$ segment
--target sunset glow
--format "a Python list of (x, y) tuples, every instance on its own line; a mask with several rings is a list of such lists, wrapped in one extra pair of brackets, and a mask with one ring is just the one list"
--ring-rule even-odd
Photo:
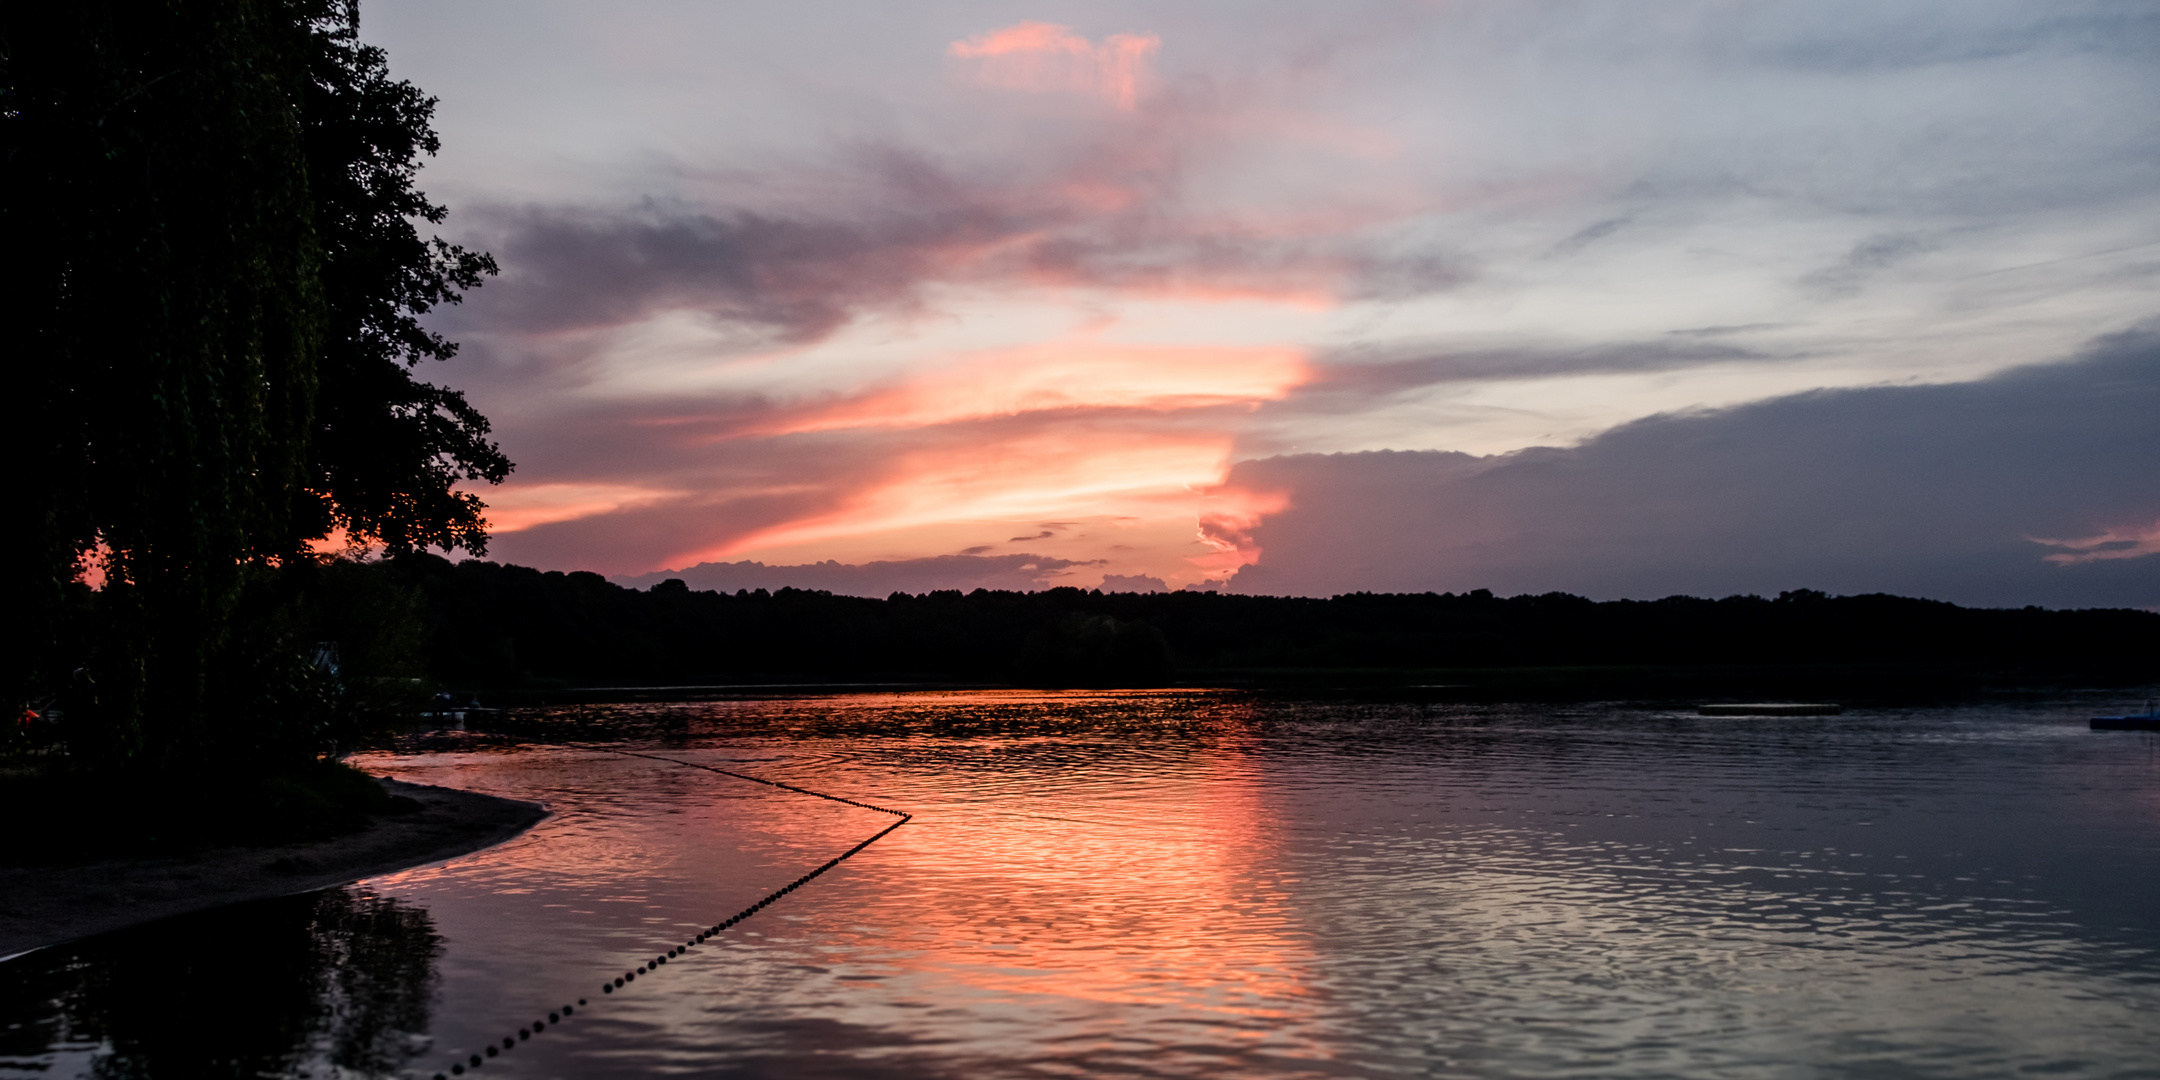
[(2036, 543), (2059, 549), (2045, 556), (2049, 562), (2065, 566), (2091, 562), (2137, 558), (2160, 553), (2160, 520), (2148, 525), (2107, 530), (2095, 536), (2073, 540), (2035, 539)]
[[(373, 30), (441, 101), (445, 151), (424, 179), (452, 205), (453, 239), (494, 252), (505, 272), (432, 319), (464, 346), (454, 380), (493, 421), (518, 472), (487, 500), (498, 559), (635, 578), (709, 561), (891, 563), (1041, 556), (1043, 583), (1143, 582), (1258, 590), (1565, 586), (1608, 598), (1651, 590), (1929, 589), (1948, 597), (2160, 604), (2159, 494), (2125, 453), (2072, 454), (2088, 427), (2079, 378), (2133, 388), (2095, 399), (2128, 405), (2157, 378), (2129, 335), (2150, 333), (2160, 201), (2138, 165), (2157, 91), (2149, 67), (2093, 45), (2143, 31), (2018, 3), (1925, 20), (1868, 8), (1836, 17), (1748, 5), (1682, 4), (1649, 21), (1613, 7), (1391, 4), (1328, 15), (1205, 3), (1050, 13), (992, 5), (840, 17), (820, 6), (564, 12), (511, 34), (475, 10), (377, 6)], [(1975, 395), (2004, 411), (1942, 430), (1985, 434), (1942, 474), (1909, 410)], [(1741, 493), (1773, 492), (1747, 537), (1704, 529)], [(2057, 412), (2017, 412), (2034, 365), (2064, 373)], [(1802, 453), (1806, 433), (1734, 420), (1753, 408), (1806, 416), (1829, 448)], [(1849, 551), (1850, 523), (1880, 509), (1907, 517), (1870, 527), (1882, 550)], [(1646, 465), (1645, 446), (1699, 446), (1724, 424), (1719, 451)], [(1669, 479), (1720, 463), (1749, 475), (1729, 488)], [(1650, 504), (1592, 496), (1659, 487)]]
[(1081, 518), (1194, 521), (1202, 501), (1199, 491), (1220, 482), (1229, 465), (1231, 446), (1221, 435), (1149, 435), (1120, 427), (1079, 423), (1004, 439), (982, 439), (910, 454), (893, 463), (885, 480), (854, 493), (843, 506), (826, 515), (780, 525), (701, 552), (692, 560), (753, 557), (769, 549), (858, 535), (873, 536), (950, 521), (999, 522), (1021, 530), (1042, 519)]
[(550, 483), (531, 485), (512, 484), (486, 492), (491, 532), (514, 533), (552, 522), (574, 520), (664, 500), (681, 493), (654, 490), (625, 485), (599, 484)]
[(1149, 58), (1161, 45), (1155, 35), (1112, 34), (1097, 44), (1077, 36), (1064, 26), (1035, 22), (1025, 22), (950, 45), (949, 53), (954, 57), (978, 61), (977, 78), (986, 85), (1033, 92), (1064, 91), (1100, 97), (1123, 110), (1133, 110)]
[(811, 411), (756, 434), (784, 434), (877, 426), (924, 426), (1032, 413), (1092, 409), (1142, 410), (1159, 413), (1278, 400), (1306, 377), (1305, 359), (1293, 349), (1100, 346), (1056, 344), (974, 355), (948, 366), (910, 375), (908, 383)]

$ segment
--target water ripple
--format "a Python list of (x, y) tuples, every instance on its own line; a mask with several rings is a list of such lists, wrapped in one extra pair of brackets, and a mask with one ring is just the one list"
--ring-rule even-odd
[[(2059, 706), (1891, 711), (1763, 722), (1616, 706), (1462, 706), (1396, 701), (1302, 700), (1233, 693), (1073, 694), (1005, 692), (872, 695), (526, 711), (503, 726), (516, 745), (481, 752), (369, 756), (378, 772), (546, 801), (557, 815), (515, 844), (365, 883), (348, 894), (426, 916), (428, 1014), (379, 1025), (366, 1044), (407, 1072), (477, 1046), (549, 1003), (849, 848), (890, 818), (585, 744), (663, 753), (915, 813), (914, 821), (776, 906), (489, 1066), (531, 1076), (760, 1075), (867, 1076), (1870, 1076), (2155, 1075), (2160, 1011), (2160, 754), (2150, 736), (2092, 736)], [(135, 1050), (86, 1021), (131, 941), (123, 935), (45, 959), (12, 1004), (46, 1019), (13, 1029), (0, 1055), (44, 1076), (120, 1070)], [(336, 1038), (309, 1034), (282, 1058), (291, 1074), (320, 1067)]]

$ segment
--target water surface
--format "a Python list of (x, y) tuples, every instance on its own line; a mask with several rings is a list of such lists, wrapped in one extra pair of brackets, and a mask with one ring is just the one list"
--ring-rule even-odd
[[(363, 757), (381, 774), (546, 802), (555, 816), (510, 845), (322, 894), (225, 909), (47, 951), (5, 966), (0, 1075), (430, 1075), (496, 1046), (480, 1076), (1703, 1076), (2160, 1076), (2160, 738), (2085, 730), (2086, 703), (1858, 712), (1836, 717), (1743, 719), (1614, 706), (1464, 706), (1195, 692), (1103, 694), (988, 692), (849, 696), (524, 712), (508, 745)], [(913, 821), (726, 933), (605, 995), (599, 988), (881, 830), (892, 818), (688, 766), (750, 773), (915, 814)]]

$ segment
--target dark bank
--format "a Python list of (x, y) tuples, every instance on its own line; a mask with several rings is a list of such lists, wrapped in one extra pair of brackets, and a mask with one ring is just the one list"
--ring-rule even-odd
[(1772, 693), (1936, 697), (2066, 682), (2133, 683), (2160, 673), (2160, 614), (2134, 610), (1979, 609), (1880, 594), (1838, 597), (1803, 589), (1765, 596), (1596, 601), (1560, 593), (1499, 597), (1483, 590), (1461, 594), (1350, 594), (1323, 599), (1192, 592), (1115, 594), (1064, 587), (1039, 592), (947, 591), (873, 599), (786, 588), (729, 594), (692, 590), (670, 579), (641, 592), (601, 577), (415, 554), (366, 565), (384, 590), (410, 597), (430, 679), (495, 704), (694, 697), (697, 687), (946, 683), (1072, 687), (1231, 685), (1308, 689), (1347, 686), (1488, 698), (1571, 699)]

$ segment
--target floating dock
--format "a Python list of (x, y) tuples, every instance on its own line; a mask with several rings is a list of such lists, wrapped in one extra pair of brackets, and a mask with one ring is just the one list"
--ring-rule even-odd
[(1796, 716), (1837, 715), (1843, 712), (1842, 705), (1827, 703), (1766, 702), (1760, 703), (1707, 704), (1698, 707), (1697, 714), (1707, 716)]

